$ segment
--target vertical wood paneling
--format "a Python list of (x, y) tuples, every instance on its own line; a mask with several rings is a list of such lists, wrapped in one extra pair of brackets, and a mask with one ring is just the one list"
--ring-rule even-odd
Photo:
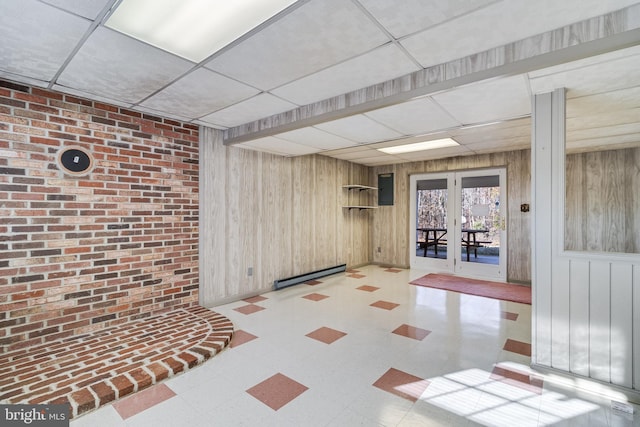
[(570, 266), (570, 336), (569, 340), (570, 344), (570, 366), (569, 371), (573, 373), (587, 377), (589, 374), (589, 262), (582, 260), (571, 260), (570, 262), (565, 260)]
[(200, 215), (201, 303), (209, 306), (270, 290), (275, 280), (343, 263), (350, 266), (371, 263), (370, 214), (352, 214), (342, 208), (342, 185), (349, 183), (369, 184), (369, 167), (321, 156), (305, 156), (289, 158), (223, 145), (220, 131), (203, 129), (200, 147), (201, 174), (200, 179), (201, 204)]
[(589, 308), (590, 312), (589, 335), (589, 345), (590, 363), (589, 376), (602, 381), (610, 382), (611, 376), (610, 372), (611, 330), (611, 288), (610, 263), (605, 261), (591, 261), (590, 266), (590, 287)]
[(556, 261), (553, 266), (555, 283), (551, 290), (552, 305), (551, 307), (553, 319), (551, 332), (552, 336), (551, 348), (551, 366), (554, 368), (568, 371), (570, 367), (570, 300), (570, 295), (571, 281), (570, 277), (571, 267), (570, 263)]
[(633, 348), (633, 266), (613, 263), (611, 269), (611, 382), (617, 385), (631, 388), (633, 376), (632, 354)]
[(637, 213), (640, 206), (640, 192), (636, 190), (640, 184), (640, 147), (620, 150), (614, 150), (567, 155), (566, 160), (565, 248), (569, 250), (632, 253), (640, 253), (640, 221)]

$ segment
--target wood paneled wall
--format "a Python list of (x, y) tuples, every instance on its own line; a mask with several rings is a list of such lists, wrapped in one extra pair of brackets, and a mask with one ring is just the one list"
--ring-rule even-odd
[(340, 187), (347, 184), (367, 184), (369, 179), (369, 167), (318, 155), (289, 158), (222, 145), (222, 132), (202, 127), (200, 149), (200, 204), (201, 304), (211, 306), (272, 290), (274, 280), (280, 279), (344, 263), (349, 267), (371, 263), (371, 212), (342, 209), (350, 195)]
[(378, 174), (391, 172), (395, 174), (394, 206), (380, 206), (373, 215), (372, 256), (373, 262), (408, 267), (410, 254), (409, 235), (410, 230), (409, 199), (410, 195), (409, 176), (413, 174), (507, 166), (508, 240), (507, 278), (511, 281), (524, 282), (531, 282), (530, 213), (520, 213), (520, 204), (530, 202), (531, 193), (530, 176), (530, 150), (516, 151), (474, 156), (469, 156), (389, 165), (372, 168), (371, 185), (376, 185)]
[(606, 252), (640, 253), (640, 177), (640, 148), (625, 149), (573, 154), (566, 156), (565, 245), (566, 250)]

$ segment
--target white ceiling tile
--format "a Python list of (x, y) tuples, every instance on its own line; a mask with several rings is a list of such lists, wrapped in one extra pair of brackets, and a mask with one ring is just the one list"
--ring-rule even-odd
[(205, 116), (201, 118), (201, 121), (225, 127), (232, 127), (254, 121), (296, 108), (298, 106), (267, 93), (260, 94)]
[(68, 65), (57, 81), (61, 85), (101, 96), (119, 99), (125, 102), (136, 103), (160, 89), (188, 70), (194, 64), (103, 27), (98, 27)]
[(475, 153), (481, 154), (494, 152), (518, 150), (531, 148), (531, 136), (522, 136), (520, 137), (516, 137), (503, 139), (497, 138), (490, 141), (486, 141), (465, 145), (469, 150)]
[(386, 127), (363, 115), (355, 115), (349, 117), (319, 124), (315, 125), (315, 127), (325, 131), (359, 143), (370, 143), (399, 138), (403, 135)]
[(328, 133), (313, 127), (307, 127), (291, 131), (276, 135), (278, 138), (323, 150), (329, 150), (350, 147), (358, 144), (353, 141)]
[(89, 27), (91, 22), (87, 20), (34, 0), (1, 0), (0, 5), (0, 70), (40, 80), (51, 80), (79, 42)]
[(170, 118), (181, 121), (185, 122), (189, 122), (191, 119), (188, 117), (175, 113), (170, 113), (153, 109), (154, 108), (150, 108), (138, 105), (139, 106), (133, 106), (135, 110), (147, 113), (156, 116)]
[(421, 98), (415, 100), (369, 112), (365, 115), (405, 135), (424, 134), (461, 125), (450, 116), (429, 98)]
[(541, 0), (533, 2), (529, 0), (511, 0), (507, 1), (498, 1), (486, 7), (451, 20), (444, 25), (436, 26), (402, 40), (402, 45), (425, 67), (446, 62), (552, 30), (583, 20), (626, 7), (637, 2), (632, 0)]
[(448, 147), (436, 149), (407, 153), (403, 153), (395, 154), (396, 157), (403, 159), (406, 161), (417, 161), (449, 157), (453, 156), (462, 155), (469, 152), (468, 148), (464, 146), (456, 146), (452, 147)]
[(287, 141), (273, 137), (266, 137), (243, 143), (234, 145), (241, 148), (245, 148), (260, 151), (286, 156), (294, 156), (318, 153), (319, 149)]
[(117, 99), (101, 96), (79, 90), (57, 85), (53, 85), (53, 90), (55, 90), (76, 96), (80, 98), (84, 98), (126, 108), (132, 108), (135, 106), (131, 103), (123, 102)]
[(494, 80), (476, 83), (432, 96), (437, 103), (459, 121), (464, 124), (482, 123), (526, 115), (531, 113), (531, 101), (526, 82), (524, 76), (515, 76)]
[(286, 16), (218, 56), (204, 66), (264, 90), (268, 90), (317, 71), (365, 52), (388, 41), (386, 35), (359, 9), (351, 1), (337, 0), (324, 0), (305, 3)]
[(636, 137), (640, 142), (640, 115), (637, 122), (608, 126), (602, 126), (595, 129), (594, 128), (588, 129), (580, 129), (567, 131), (566, 136), (566, 140), (579, 140), (592, 138), (611, 137), (625, 135), (636, 135)]
[(640, 72), (630, 73), (629, 70), (640, 70), (640, 54), (634, 55), (597, 63), (552, 74), (542, 75), (538, 77), (530, 78), (530, 82), (532, 93), (536, 94), (550, 92), (557, 88), (567, 88), (567, 98), (573, 98), (630, 87), (640, 86)]
[(140, 105), (162, 111), (179, 111), (187, 117), (200, 117), (248, 98), (257, 94), (258, 90), (206, 69), (200, 68), (192, 72), (141, 103)]
[(400, 38), (418, 31), (428, 28), (492, 3), (496, 0), (451, 0), (447, 1), (435, 0), (404, 0), (397, 2), (391, 2), (387, 0), (359, 0), (362, 5), (396, 38)]
[(270, 92), (301, 105), (308, 104), (389, 80), (411, 73), (420, 69), (414, 62), (409, 59), (405, 53), (394, 44), (388, 44), (365, 54), (328, 68), (275, 89)]
[(595, 138), (591, 138), (571, 140), (567, 140), (567, 152), (573, 153), (576, 152), (581, 152), (596, 151), (627, 148), (635, 148), (640, 147), (640, 135), (636, 133), (635, 134), (606, 136)]
[(630, 108), (636, 108), (640, 107), (640, 87), (633, 87), (577, 98), (567, 99), (566, 114), (567, 118), (587, 116), (618, 111)]
[(44, 2), (53, 5), (70, 12), (92, 20), (96, 18), (106, 5), (114, 3), (114, 0), (41, 0)]

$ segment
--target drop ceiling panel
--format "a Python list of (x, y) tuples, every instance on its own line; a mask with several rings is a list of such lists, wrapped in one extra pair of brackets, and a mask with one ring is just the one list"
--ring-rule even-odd
[(453, 90), (437, 94), (432, 97), (435, 101), (457, 120), (464, 124), (470, 124), (488, 122), (531, 114), (531, 100), (526, 81), (524, 76), (520, 75), (484, 82), (476, 83)]
[(232, 127), (257, 120), (296, 108), (298, 106), (281, 99), (268, 93), (262, 93), (260, 94), (205, 116), (201, 118), (202, 121), (219, 126), (226, 127)]
[(107, 4), (114, 3), (114, 0), (42, 0), (46, 3), (53, 5), (70, 12), (92, 20), (95, 19), (102, 10)]
[(479, 154), (485, 154), (494, 152), (518, 150), (531, 148), (531, 136), (524, 136), (501, 139), (497, 138), (490, 141), (485, 141), (472, 144), (467, 144), (466, 147), (472, 152)]
[(48, 81), (52, 79), (88, 29), (91, 23), (87, 20), (34, 0), (1, 0), (0, 5), (0, 70), (15, 74), (20, 74), (26, 77)]
[(633, 123), (640, 123), (640, 108), (633, 108), (628, 110), (608, 112), (604, 112), (600, 114), (576, 117), (570, 118), (566, 120), (566, 128), (567, 132), (589, 129)]
[(319, 124), (314, 127), (359, 143), (369, 143), (382, 141), (401, 137), (402, 134), (382, 125), (363, 115), (356, 115), (345, 118)]
[(115, 98), (127, 103), (137, 103), (169, 83), (188, 70), (193, 64), (170, 54), (100, 26), (95, 30), (58, 79), (60, 85), (109, 98)]
[(640, 86), (603, 93), (567, 100), (566, 114), (568, 118), (587, 116), (640, 107)]
[(571, 131), (567, 131), (566, 138), (569, 140), (580, 140), (594, 138), (612, 137), (624, 135), (636, 135), (640, 139), (640, 121), (633, 123), (610, 126), (604, 126), (594, 129), (580, 129)]
[(567, 88), (567, 98), (573, 98), (621, 89), (627, 87), (640, 86), (640, 72), (628, 73), (631, 69), (640, 70), (640, 54), (618, 59), (553, 74), (530, 79), (531, 89), (533, 94), (550, 92), (557, 88)]
[(619, 135), (585, 139), (577, 140), (567, 140), (567, 151), (571, 153), (617, 149), (628, 148), (635, 148), (640, 147), (640, 135), (636, 134), (630, 134), (628, 135)]
[(278, 138), (323, 150), (330, 150), (348, 147), (351, 147), (357, 144), (356, 142), (328, 133), (313, 127), (308, 127), (276, 135)]
[(257, 94), (258, 90), (206, 69), (200, 68), (192, 72), (141, 103), (140, 105), (162, 111), (179, 111), (187, 117), (200, 117), (248, 98)]
[(319, 150), (315, 148), (298, 144), (273, 137), (267, 137), (236, 145), (234, 146), (262, 151), (285, 156), (295, 156), (317, 153)]
[(496, 0), (452, 0), (448, 1), (434, 0), (404, 0), (397, 2), (391, 2), (387, 0), (360, 0), (360, 2), (394, 37), (399, 38), (436, 25), (494, 2)]
[(294, 10), (288, 15), (218, 56), (209, 62), (206, 67), (264, 90), (268, 90), (318, 71), (339, 62), (368, 51), (389, 41), (385, 34), (358, 8), (351, 1), (337, 0), (310, 1)]
[(564, 1), (550, 0), (542, 0), (533, 2), (529, 0), (512, 0), (508, 1), (499, 1), (481, 9), (449, 21), (444, 25), (436, 26), (409, 37), (402, 41), (402, 45), (425, 67), (446, 62), (559, 28), (570, 24), (632, 5), (636, 1), (624, 0), (568, 0)]
[(405, 153), (395, 154), (394, 156), (401, 159), (405, 161), (418, 161), (449, 157), (461, 155), (470, 154), (468, 148), (464, 146), (453, 146), (455, 147), (450, 147), (428, 150), (410, 153)]
[(453, 127), (460, 126), (459, 122), (455, 120), (429, 98), (422, 98), (366, 113), (367, 116), (386, 126), (406, 135), (421, 134), (432, 132)]
[(323, 153), (339, 159), (352, 161), (356, 159), (365, 158), (370, 158), (374, 157), (383, 158), (387, 157), (388, 155), (377, 150), (366, 147), (358, 147), (358, 149), (352, 150), (347, 149), (341, 150), (328, 151)]
[(308, 104), (389, 80), (411, 73), (420, 69), (400, 48), (393, 44), (387, 44), (368, 53), (346, 61), (320, 71), (273, 90), (271, 92), (292, 102), (302, 105)]

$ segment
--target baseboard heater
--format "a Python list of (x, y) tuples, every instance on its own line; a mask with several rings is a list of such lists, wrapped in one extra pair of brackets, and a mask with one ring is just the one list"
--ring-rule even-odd
[(276, 290), (291, 286), (302, 283), (322, 277), (346, 271), (346, 264), (340, 265), (323, 269), (312, 272), (299, 275), (284, 279), (276, 280), (274, 284)]

